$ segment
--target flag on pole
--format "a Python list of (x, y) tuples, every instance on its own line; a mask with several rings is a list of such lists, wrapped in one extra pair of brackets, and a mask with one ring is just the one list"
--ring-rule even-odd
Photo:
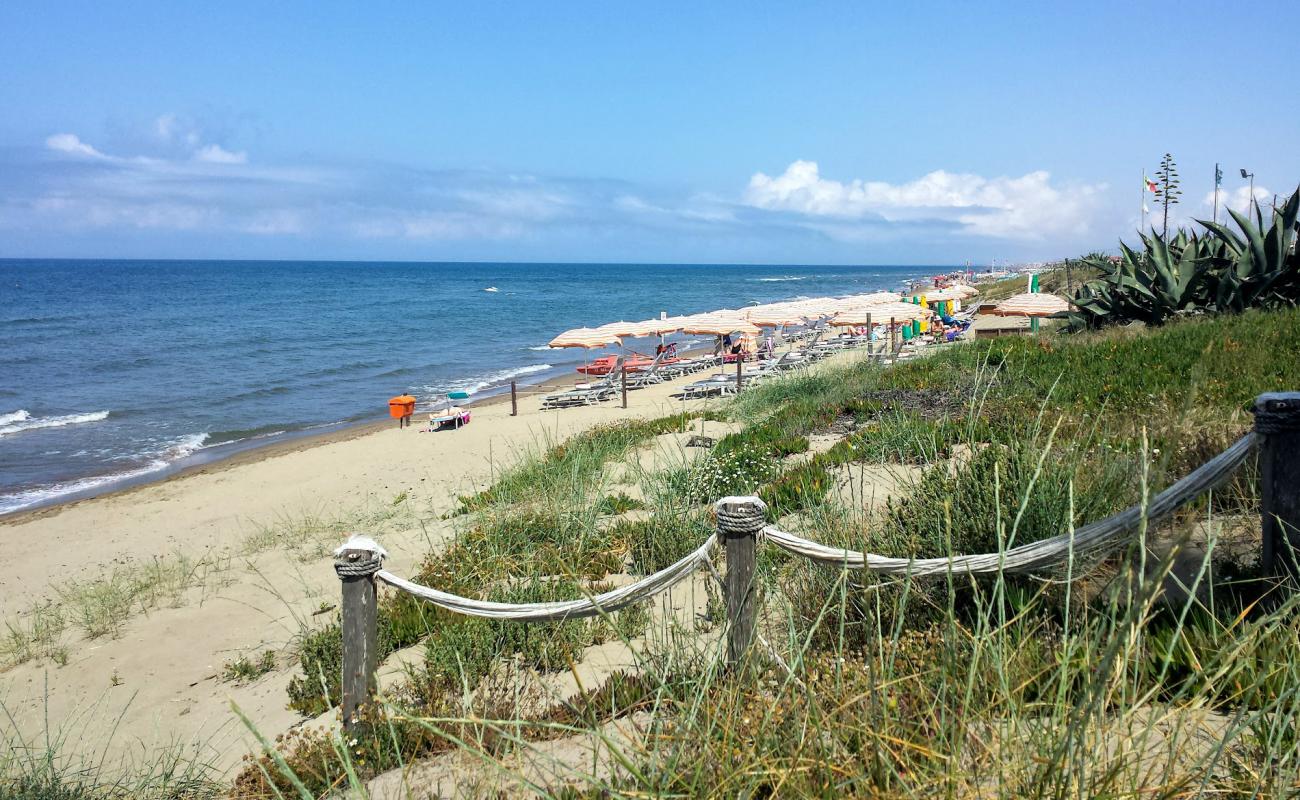
[(1157, 189), (1157, 185), (1155, 181), (1154, 181), (1149, 178), (1144, 174), (1143, 178), (1146, 190), (1155, 193)]

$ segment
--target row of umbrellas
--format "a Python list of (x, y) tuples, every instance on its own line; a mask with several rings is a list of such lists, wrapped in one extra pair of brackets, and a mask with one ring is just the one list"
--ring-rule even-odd
[[(575, 328), (559, 335), (548, 344), (554, 348), (596, 348), (622, 344), (624, 338), (659, 336), (677, 332), (696, 335), (759, 334), (761, 329), (805, 324), (824, 319), (837, 326), (859, 326), (884, 320), (906, 322), (936, 316), (926, 305), (904, 301), (899, 294), (890, 291), (837, 298), (825, 297), (756, 305), (742, 309), (724, 309), (698, 314), (634, 322), (620, 321), (596, 327)], [(1032, 292), (1013, 297), (998, 306), (993, 313), (1008, 316), (1047, 316), (1070, 307), (1066, 301), (1054, 295)], [(966, 299), (979, 293), (974, 287), (959, 284), (923, 293), (927, 303)]]
[[(864, 325), (868, 319), (893, 319), (900, 322), (933, 316), (933, 312), (923, 306), (902, 301), (901, 296), (891, 291), (837, 298), (816, 298), (757, 305), (742, 309), (722, 309), (705, 313), (636, 322), (620, 321), (593, 328), (585, 327), (565, 331), (548, 344), (555, 348), (594, 348), (622, 344), (622, 339), (662, 335), (678, 332), (697, 335), (759, 334), (762, 329), (805, 324), (815, 320), (828, 319), (832, 325)], [(977, 291), (965, 286), (971, 292)]]

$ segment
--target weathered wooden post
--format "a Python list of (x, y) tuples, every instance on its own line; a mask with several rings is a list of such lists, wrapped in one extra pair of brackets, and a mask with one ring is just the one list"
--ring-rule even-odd
[(889, 327), (890, 336), (889, 343), (889, 349), (891, 361), (891, 364), (895, 364), (897, 360), (897, 350), (895, 346), (895, 338), (897, 333), (896, 328), (896, 323), (895, 318), (891, 317)]
[(1300, 582), (1300, 433), (1300, 392), (1261, 393), (1256, 399), (1253, 411), (1255, 416), (1254, 429), (1259, 436), (1259, 463), (1261, 487), (1262, 541), (1261, 565), (1266, 576), (1290, 578), (1293, 582)]
[(743, 360), (743, 354), (737, 354), (736, 365), (736, 390), (738, 394), (742, 390)]
[(766, 504), (758, 498), (751, 496), (731, 496), (720, 499), (715, 505), (718, 537), (724, 543), (726, 558), (725, 592), (728, 618), (728, 666), (736, 668), (744, 664), (755, 635), (757, 611), (756, 582), (755, 583), (757, 537), (765, 524)]
[(342, 583), (341, 612), (342, 658), (341, 707), (344, 730), (352, 730), (358, 723), (358, 712), (371, 701), (377, 688), (375, 675), (377, 666), (377, 594), (374, 576), (381, 568), (387, 552), (370, 538), (354, 535), (335, 551), (335, 570)]
[(621, 382), (622, 408), (628, 408), (627, 366), (624, 362), (621, 367)]
[(518, 416), (517, 393), (517, 382), (513, 380), (511, 382), (511, 416)]

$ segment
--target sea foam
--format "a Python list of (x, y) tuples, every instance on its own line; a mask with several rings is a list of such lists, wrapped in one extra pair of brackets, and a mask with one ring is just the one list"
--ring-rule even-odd
[(57, 416), (31, 418), (30, 413), (25, 410), (21, 410), (0, 416), (0, 437), (31, 430), (59, 427), (101, 421), (107, 418), (111, 412), (103, 411)]
[(166, 443), (151, 455), (146, 464), (133, 468), (71, 481), (26, 489), (7, 494), (0, 494), (0, 514), (5, 514), (73, 495), (91, 491), (104, 486), (140, 478), (159, 471), (203, 448), (208, 436), (205, 432), (180, 437)]

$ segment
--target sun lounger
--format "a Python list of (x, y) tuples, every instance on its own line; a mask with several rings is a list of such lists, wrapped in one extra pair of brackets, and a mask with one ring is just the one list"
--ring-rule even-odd
[(427, 431), (435, 431), (445, 426), (449, 425), (458, 428), (470, 422), (470, 411), (454, 404), (457, 401), (468, 399), (469, 393), (462, 391), (457, 391), (446, 394), (446, 405), (431, 412), (428, 421)]
[(687, 384), (677, 396), (687, 399), (717, 395), (731, 394), (764, 380), (778, 373), (805, 364), (806, 360), (799, 351), (789, 350), (777, 359), (760, 363), (741, 372), (739, 386), (735, 372), (729, 370), (714, 375), (707, 379)]
[(584, 384), (578, 384), (574, 389), (544, 397), (542, 404), (542, 409), (548, 409), (587, 405), (592, 405), (612, 397), (618, 390), (617, 381), (621, 380), (622, 357), (615, 362), (614, 368), (599, 380)]
[(626, 379), (628, 390), (637, 389), (663, 382), (665, 378), (663, 370), (667, 365), (662, 363), (666, 356), (666, 352), (661, 352), (646, 369), (635, 372), (629, 372)]

